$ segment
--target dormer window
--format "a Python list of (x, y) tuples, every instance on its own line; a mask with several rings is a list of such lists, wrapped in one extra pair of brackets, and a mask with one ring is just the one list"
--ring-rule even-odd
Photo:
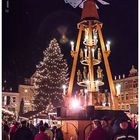
[(136, 69), (135, 68), (133, 64), (132, 67), (130, 71), (129, 72), (129, 76), (137, 76), (138, 74), (138, 70)]

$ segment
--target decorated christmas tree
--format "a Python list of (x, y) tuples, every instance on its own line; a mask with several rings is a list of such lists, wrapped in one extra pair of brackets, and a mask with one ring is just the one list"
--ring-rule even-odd
[(49, 45), (43, 53), (44, 55), (43, 61), (42, 61), (35, 67), (37, 68), (36, 72), (34, 76), (34, 86), (35, 92), (34, 101), (34, 105), (36, 110), (43, 110), (47, 108), (47, 107), (50, 103), (55, 107), (57, 107), (63, 105), (63, 91), (62, 86), (63, 84), (67, 85), (68, 83), (68, 69), (66, 61), (63, 57), (63, 55), (59, 46), (56, 39), (52, 39), (54, 40), (51, 40)]

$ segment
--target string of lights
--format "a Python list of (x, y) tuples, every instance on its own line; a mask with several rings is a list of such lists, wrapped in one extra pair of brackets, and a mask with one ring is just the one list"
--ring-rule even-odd
[(68, 67), (66, 61), (63, 57), (64, 57), (58, 44), (56, 39), (52, 39), (54, 40), (51, 40), (48, 49), (47, 47), (45, 51), (43, 51), (44, 56), (43, 61), (40, 61), (36, 68), (37, 69), (33, 80), (34, 80), (34, 86), (35, 92), (34, 101), (35, 109), (40, 110), (45, 109), (47, 105), (51, 104), (50, 103), (55, 107), (63, 104), (63, 98), (62, 93), (63, 95), (62, 86), (63, 84), (67, 85), (68, 83)]

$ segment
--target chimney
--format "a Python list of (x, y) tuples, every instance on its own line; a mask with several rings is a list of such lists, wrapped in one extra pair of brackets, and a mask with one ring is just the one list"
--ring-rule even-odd
[(119, 75), (119, 79), (121, 79), (121, 75)]

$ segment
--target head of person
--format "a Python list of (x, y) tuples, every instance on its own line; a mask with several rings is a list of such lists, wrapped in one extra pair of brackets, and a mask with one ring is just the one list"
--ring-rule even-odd
[(48, 123), (44, 123), (44, 126), (47, 130), (49, 127)]
[(100, 120), (96, 119), (94, 120), (93, 121), (93, 128), (96, 128), (101, 127), (101, 123)]
[(27, 122), (26, 120), (22, 121), (21, 124), (22, 126), (26, 126)]
[(119, 123), (119, 126), (122, 130), (126, 130), (128, 127), (129, 126), (128, 121), (127, 119), (121, 119)]
[(16, 121), (14, 124), (17, 126), (19, 126), (20, 123)]
[(45, 127), (44, 126), (40, 126), (39, 129), (40, 132), (44, 132), (45, 131)]
[(43, 121), (41, 120), (40, 119), (39, 125), (43, 125)]
[(55, 130), (57, 129), (57, 126), (53, 126), (52, 129)]
[(108, 119), (106, 118), (102, 118), (101, 123), (102, 127), (104, 127), (108, 126)]
[(4, 124), (7, 125), (7, 121), (5, 119)]
[(57, 124), (57, 128), (61, 129), (62, 126), (59, 124)]

